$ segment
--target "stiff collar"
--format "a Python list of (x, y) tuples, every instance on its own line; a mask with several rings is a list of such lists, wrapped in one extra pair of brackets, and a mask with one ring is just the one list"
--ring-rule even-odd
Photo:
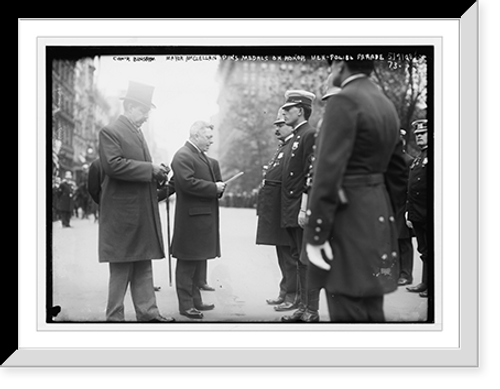
[(340, 87), (343, 88), (349, 83), (356, 79), (362, 78), (366, 78), (367, 76), (368, 75), (361, 73), (357, 73), (359, 74), (354, 74), (345, 79), (342, 83)]
[(189, 139), (186, 141), (189, 142), (199, 153), (203, 153), (202, 150)]
[(308, 122), (305, 120), (303, 121), (294, 127), (293, 132), (296, 132), (299, 127)]
[(140, 127), (139, 127), (132, 122), (127, 116), (123, 115), (121, 116), (129, 123), (132, 128), (139, 132), (140, 131)]

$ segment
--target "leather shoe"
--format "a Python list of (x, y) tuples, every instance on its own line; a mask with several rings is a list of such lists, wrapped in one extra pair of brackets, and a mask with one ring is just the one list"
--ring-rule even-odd
[(281, 319), (282, 322), (292, 323), (293, 322), (300, 322), (302, 321), (302, 317), (305, 312), (305, 309), (303, 308), (299, 308), (299, 309), (292, 313), (292, 315), (283, 316)]
[(189, 318), (197, 319), (201, 319), (203, 318), (203, 314), (201, 312), (194, 308), (191, 308), (191, 309), (184, 311), (180, 311), (180, 314)]
[(403, 277), (398, 279), (398, 286), (401, 286), (408, 285), (412, 283), (413, 282), (408, 279)]
[(200, 286), (199, 289), (205, 291), (215, 291), (215, 288), (212, 287), (207, 284)]
[(427, 289), (419, 293), (419, 296), (423, 298), (428, 298), (428, 291)]
[(292, 310), (297, 308), (297, 304), (295, 303), (289, 302), (285, 302), (275, 306), (274, 309), (279, 312), (282, 311), (287, 311)]
[(205, 311), (212, 310), (216, 307), (215, 306), (214, 304), (202, 304), (200, 305), (196, 305), (195, 308), (199, 311)]
[(307, 309), (304, 312), (301, 317), (301, 321), (307, 323), (315, 322), (319, 322), (320, 320), (319, 312)]
[(277, 297), (279, 298), (272, 299), (268, 299), (266, 300), (267, 304), (272, 305), (278, 305), (283, 303), (284, 302), (284, 298), (282, 297)]
[(177, 321), (173, 318), (169, 317), (164, 317), (160, 315), (157, 316), (157, 317), (148, 321), (150, 323), (171, 323)]
[(409, 292), (418, 293), (422, 292), (427, 289), (427, 285), (421, 283), (413, 287), (408, 287), (406, 288)]

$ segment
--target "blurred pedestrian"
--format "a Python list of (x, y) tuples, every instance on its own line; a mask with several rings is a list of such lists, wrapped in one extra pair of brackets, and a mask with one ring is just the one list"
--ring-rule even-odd
[(281, 277), (278, 296), (266, 300), (269, 305), (290, 304), (295, 304), (297, 297), (297, 276), (296, 263), (291, 254), (290, 241), (286, 229), (281, 227), (281, 198), (283, 167), (286, 152), (291, 149), (287, 146), (292, 137), (293, 128), (285, 124), (281, 108), (274, 123), (275, 134), (279, 143), (273, 156), (265, 167), (263, 175), (263, 183), (258, 193), (257, 210), (258, 221), (257, 225), (256, 240), (256, 245), (270, 245), (275, 246)]
[(176, 196), (175, 219), (172, 241), (172, 256), (177, 258), (176, 273), (176, 288), (180, 313), (188, 318), (203, 319), (203, 311), (214, 309), (214, 304), (204, 304), (200, 292), (199, 285), (205, 281), (207, 260), (221, 256), (220, 244), (219, 199), (225, 190), (225, 185), (222, 181), (220, 168), (217, 160), (208, 157), (206, 153), (213, 142), (213, 125), (203, 121), (197, 121), (191, 126), (189, 139), (175, 154), (172, 161), (173, 176), (170, 184), (175, 190)]
[(306, 183), (310, 165), (312, 161), (316, 130), (310, 125), (308, 121), (312, 112), (312, 104), (315, 98), (313, 93), (302, 90), (289, 90), (285, 93), (286, 103), (282, 106), (285, 123), (293, 128), (293, 136), (288, 145), (289, 150), (285, 154), (283, 164), (281, 218), (282, 227), (286, 228), (289, 235), (292, 256), (296, 264), (298, 297), (295, 303), (286, 302), (274, 307), (278, 311), (298, 309), (290, 316), (281, 317), (281, 321), (290, 322), (299, 321), (307, 306), (306, 274), (307, 262), (301, 257), (303, 234), (303, 228), (305, 220)]
[(422, 269), (421, 282), (415, 286), (407, 287), (407, 291), (418, 293), (422, 297), (430, 297), (428, 292), (429, 286), (428, 278), (429, 274), (429, 257), (432, 253), (429, 249), (427, 235), (428, 231), (427, 224), (427, 189), (428, 151), (428, 131), (426, 118), (412, 122), (417, 145), (421, 150), (420, 154), (415, 158), (410, 167), (408, 186), (407, 212), (406, 216), (408, 227), (413, 229), (417, 242), (417, 249), (420, 254), (420, 258), (422, 262)]
[(322, 123), (318, 136), (314, 172), (307, 210), (308, 222), (305, 227), (304, 238), (309, 261), (312, 265), (328, 271), (325, 286), (331, 322), (384, 322), (383, 295), (396, 289), (399, 276), (397, 234), (394, 211), (402, 200), (406, 182), (404, 178), (405, 166), (399, 134), (399, 121), (397, 113), (392, 103), (369, 78), (374, 66), (373, 61), (349, 61), (331, 61), (332, 85), (343, 88), (340, 92), (328, 98)]
[[(413, 257), (414, 255), (412, 239), (413, 235), (412, 229), (409, 228), (406, 222), (405, 214), (406, 210), (407, 190), (404, 194), (404, 202), (396, 212), (396, 222), (398, 226), (399, 235), (398, 236), (398, 240), (400, 264), (400, 270), (398, 284), (400, 286), (408, 285), (413, 283), (413, 263), (414, 265)], [(403, 143), (403, 151), (407, 169), (406, 170), (406, 180), (408, 180), (409, 168), (414, 158), (406, 153), (405, 148), (406, 142), (405, 138), (407, 130), (401, 129), (400, 132), (401, 139)]]
[(153, 281), (152, 260), (165, 258), (157, 194), (158, 185), (167, 179), (168, 169), (153, 163), (145, 138), (140, 128), (148, 119), (150, 110), (155, 107), (152, 103), (154, 87), (130, 81), (123, 103), (124, 112), (112, 123), (104, 127), (99, 133), (99, 159), (104, 174), (99, 201), (100, 208), (99, 227), (99, 262), (109, 264), (109, 284), (106, 317), (106, 321), (124, 321), (124, 298), (129, 285), (137, 321), (144, 322), (159, 322), (168, 323), (176, 320), (161, 315), (157, 305)]
[(61, 219), (62, 226), (65, 228), (67, 227), (71, 227), (70, 222), (73, 212), (75, 203), (74, 198), (76, 190), (76, 185), (73, 180), (72, 171), (66, 171), (63, 179), (60, 183), (57, 189), (57, 208), (59, 212)]

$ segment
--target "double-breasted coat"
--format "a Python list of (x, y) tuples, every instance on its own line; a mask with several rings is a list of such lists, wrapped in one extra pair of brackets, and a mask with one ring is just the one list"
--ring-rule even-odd
[(310, 167), (314, 157), (314, 148), (316, 137), (316, 131), (308, 122), (304, 122), (293, 132), (294, 136), (289, 142), (288, 147), (284, 157), (284, 167), (282, 171), (282, 201), (281, 205), (282, 227), (287, 228), (299, 228), (298, 217), (301, 205), (302, 195), (307, 189), (307, 179)]
[(174, 156), (171, 163), (173, 174), (170, 185), (175, 189), (176, 196), (175, 217), (172, 240), (172, 257), (184, 260), (199, 260), (212, 259), (221, 256), (219, 222), (219, 200), (220, 196), (217, 192), (216, 181), (222, 181), (220, 169), (218, 161), (203, 154), (190, 142), (186, 142), (184, 146), (179, 149)]
[(427, 210), (428, 206), (427, 201), (427, 174), (428, 166), (427, 147), (421, 151), (421, 153), (413, 161), (410, 166), (408, 185), (408, 195), (407, 204), (408, 220), (413, 222), (426, 223), (427, 219)]
[(284, 162), (289, 149), (288, 146), (290, 139), (278, 144), (276, 152), (269, 162), (264, 175), (264, 181), (258, 193), (257, 212), (258, 217), (256, 239), (256, 244), (261, 245), (290, 246), (289, 236), (285, 229), (281, 227), (281, 213), (282, 179), (282, 174)]
[[(399, 133), (399, 119), (394, 106), (373, 82), (366, 77), (360, 77), (346, 84), (340, 92), (328, 99), (322, 124), (318, 136), (313, 181), (309, 196), (308, 221), (304, 233), (304, 239), (309, 244), (318, 245), (330, 240), (334, 256), (326, 283), (326, 288), (329, 292), (354, 297), (371, 297), (380, 296), (396, 289), (399, 272), (398, 233), (394, 210), (401, 206), (406, 188), (405, 165)], [(342, 187), (348, 204), (340, 200), (339, 191)]]
[(152, 160), (144, 137), (126, 117), (121, 114), (115, 122), (103, 128), (99, 135), (99, 155), (104, 175), (102, 183), (100, 200), (99, 235), (99, 262), (128, 262), (164, 258), (164, 247), (158, 206), (157, 189), (157, 182), (153, 179), (152, 168)]

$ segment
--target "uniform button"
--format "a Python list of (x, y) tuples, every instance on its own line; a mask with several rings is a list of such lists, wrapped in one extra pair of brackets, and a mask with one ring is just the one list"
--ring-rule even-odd
[(290, 176), (293, 176), (294, 174), (294, 172), (290, 172)]
[(314, 236), (314, 240), (316, 241), (319, 241), (319, 236)]
[(393, 222), (395, 221), (395, 218), (392, 216), (390, 216), (389, 219), (392, 223)]
[(384, 254), (380, 257), (384, 260), (386, 260), (388, 256), (387, 254)]
[(320, 232), (321, 230), (321, 228), (320, 227), (316, 227), (315, 230), (316, 232)]
[(310, 216), (311, 214), (311, 210), (307, 210), (306, 213), (307, 216)]
[(313, 161), (314, 162), (316, 158), (315, 157), (311, 157), (311, 161)]
[(291, 193), (289, 194), (293, 194), (293, 190), (289, 192)]
[(317, 219), (317, 224), (322, 224), (322, 219)]
[(384, 222), (384, 220), (385, 220), (383, 216), (381, 216), (378, 218), (379, 222)]
[(394, 258), (397, 257), (397, 252), (393, 251), (391, 254), (393, 258), (394, 256)]
[(294, 157), (296, 155), (293, 153), (292, 152), (291, 157)]

